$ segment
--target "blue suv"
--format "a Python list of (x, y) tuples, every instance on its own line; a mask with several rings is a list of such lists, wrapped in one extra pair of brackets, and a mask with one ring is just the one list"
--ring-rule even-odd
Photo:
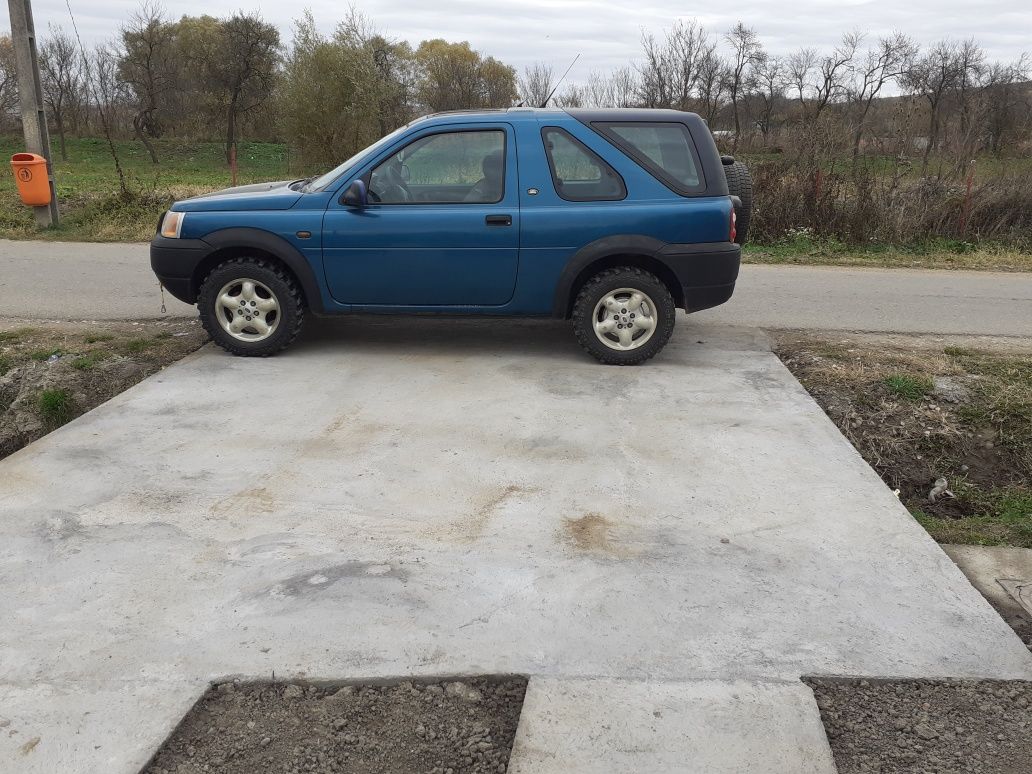
[(441, 113), (421, 118), (391, 133), (321, 177), (237, 187), (175, 203), (163, 216), (151, 246), (151, 265), (164, 287), (180, 300), (198, 305), (202, 322), (212, 339), (234, 355), (267, 356), (289, 345), (301, 329), (304, 314), (431, 313), (570, 318), (582, 347), (604, 364), (639, 364), (659, 352), (672, 334), (677, 307), (692, 312), (724, 303), (733, 293), (751, 205), (751, 182), (743, 165), (719, 154), (706, 123), (696, 114), (661, 110), (569, 110), (514, 108), (509, 110)]

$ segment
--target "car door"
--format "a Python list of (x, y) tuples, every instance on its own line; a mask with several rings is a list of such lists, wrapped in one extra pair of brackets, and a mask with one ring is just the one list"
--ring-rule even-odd
[(356, 176), (366, 182), (369, 203), (362, 207), (347, 206), (336, 196), (325, 213), (323, 227), (323, 256), (328, 287), (336, 301), (357, 306), (501, 306), (513, 296), (518, 264), (519, 222), (515, 140), (510, 124), (458, 124), (430, 127), (380, 156)]

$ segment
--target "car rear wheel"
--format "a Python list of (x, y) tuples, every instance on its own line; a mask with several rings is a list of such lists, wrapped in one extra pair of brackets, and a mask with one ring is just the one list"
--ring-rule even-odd
[(673, 331), (676, 311), (673, 298), (665, 285), (651, 273), (634, 267), (621, 267), (603, 271), (588, 280), (581, 289), (575, 302), (572, 316), (577, 337), (584, 349), (601, 362), (612, 365), (638, 365), (654, 356), (665, 346)]
[(202, 283), (198, 303), (202, 323), (213, 340), (232, 354), (243, 356), (266, 356), (276, 353), (290, 344), (301, 329), (304, 311), (300, 292), (294, 279), (284, 270), (272, 262), (256, 258), (236, 258), (222, 263), (212, 270)]

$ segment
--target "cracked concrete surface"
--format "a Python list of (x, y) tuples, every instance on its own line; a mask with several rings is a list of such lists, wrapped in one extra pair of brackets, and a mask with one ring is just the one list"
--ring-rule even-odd
[[(148, 758), (211, 679), (234, 675), (346, 679), (406, 675), (521, 673), (558, 682), (609, 679), (648, 685), (715, 680), (709, 706), (734, 706), (732, 686), (794, 681), (800, 674), (1032, 677), (1032, 655), (878, 479), (753, 331), (681, 324), (664, 355), (643, 368), (603, 368), (583, 358), (565, 325), (548, 322), (353, 319), (320, 324), (295, 348), (273, 359), (234, 359), (208, 347), (0, 463), (0, 722), (0, 771), (132, 773)], [(589, 726), (597, 720), (574, 703), (564, 722)], [(682, 749), (693, 749), (707, 729), (700, 725)]]

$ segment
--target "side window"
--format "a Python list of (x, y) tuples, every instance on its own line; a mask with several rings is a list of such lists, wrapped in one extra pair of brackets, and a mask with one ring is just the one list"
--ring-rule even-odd
[(560, 198), (570, 201), (595, 201), (622, 200), (627, 196), (623, 179), (612, 167), (578, 140), (564, 130), (556, 127), (544, 127), (541, 133), (555, 189)]
[(372, 170), (368, 183), (369, 201), (387, 204), (450, 203), (497, 203), (503, 198), (505, 182), (505, 133), (501, 130), (485, 130), (442, 133), (425, 136), (414, 141)]
[(669, 187), (681, 194), (698, 192), (704, 189), (704, 182), (701, 177), (693, 142), (686, 126), (680, 123), (633, 123), (599, 122), (591, 125)]

